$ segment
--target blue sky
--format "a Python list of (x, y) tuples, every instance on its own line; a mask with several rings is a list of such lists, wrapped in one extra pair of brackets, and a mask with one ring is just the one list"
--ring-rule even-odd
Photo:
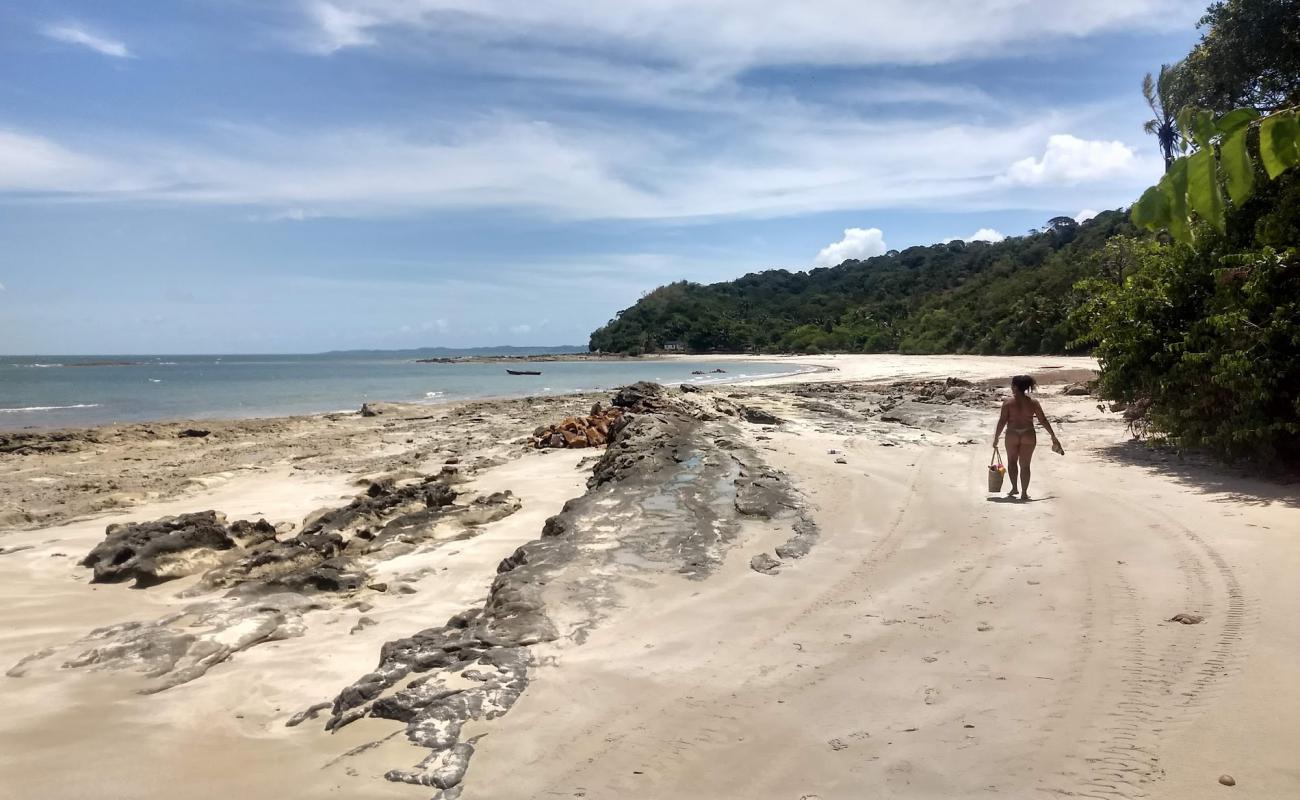
[(1127, 205), (1161, 172), (1153, 141), (1142, 133), (1141, 75), (1187, 53), (1203, 4), (1160, 0), (967, 0), (815, 0), (777, 5), (717, 0), (627, 0), (606, 4), (496, 0), (163, 0), (17, 3), (0, 5), (0, 353), (295, 352), (346, 348), (585, 343), (588, 333), (648, 289), (679, 278), (710, 282), (773, 266), (800, 270), (917, 243), (1019, 234), (1051, 217)]

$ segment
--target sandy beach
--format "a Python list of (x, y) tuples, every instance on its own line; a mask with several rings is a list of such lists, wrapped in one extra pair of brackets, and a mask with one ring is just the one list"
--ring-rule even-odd
[[(779, 359), (824, 371), (736, 385), (626, 393), (610, 448), (534, 449), (534, 430), (611, 402), (608, 393), (429, 406), (375, 405), (376, 413), (203, 423), (200, 437), (181, 422), (37, 434), (0, 456), (0, 671), (0, 798), (231, 798), (787, 798), (1144, 797), (1148, 798), (1299, 797), (1296, 662), (1300, 655), (1300, 490), (1146, 448), (1094, 397), (1061, 393), (1096, 366), (1086, 357), (810, 356)], [(985, 476), (1000, 390), (1010, 373), (1038, 375), (1043, 403), (1068, 453), (1037, 455), (1029, 504), (986, 493)], [(222, 544), (162, 551), (150, 560), (121, 548), (84, 567), (109, 527), (210, 510), (225, 514), (205, 529)], [(258, 535), (230, 523), (267, 521)]]

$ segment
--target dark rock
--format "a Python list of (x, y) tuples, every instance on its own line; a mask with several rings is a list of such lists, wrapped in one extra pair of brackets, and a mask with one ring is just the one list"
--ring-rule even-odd
[(659, 405), (664, 397), (663, 387), (657, 383), (642, 381), (620, 388), (612, 400), (612, 405), (627, 409), (642, 409)]
[(377, 583), (371, 584), (366, 587), (377, 592), (387, 592), (388, 588), (388, 584), (381, 582)]
[(209, 436), (211, 431), (204, 429), (188, 428), (182, 430), (177, 434), (178, 438), (203, 438)]
[(246, 548), (268, 541), (274, 540), (277, 535), (277, 528), (264, 519), (253, 522), (239, 520), (231, 524), (228, 529), (228, 533), (242, 546)]
[(781, 424), (784, 420), (767, 411), (750, 406), (742, 405), (739, 410), (741, 418), (750, 423), (764, 425), (776, 425)]
[(331, 702), (322, 702), (311, 706), (303, 711), (299, 712), (291, 717), (285, 724), (286, 727), (294, 727), (309, 719), (316, 719), (320, 711), (331, 708)]
[(363, 417), (375, 417), (383, 412), (373, 407), (368, 403), (363, 403), (359, 413)]
[(148, 586), (201, 571), (214, 565), (217, 553), (237, 547), (237, 543), (224, 524), (225, 516), (213, 511), (204, 511), (147, 522), (109, 525), (106, 530), (106, 539), (94, 547), (81, 562), (81, 566), (93, 568), (93, 582), (117, 582), (134, 579), (137, 586)]
[(767, 553), (761, 553), (752, 557), (750, 563), (750, 568), (757, 572), (764, 574), (774, 574), (780, 570), (781, 562)]
[(682, 393), (699, 393), (703, 391), (699, 386), (687, 383), (682, 383), (679, 388)]

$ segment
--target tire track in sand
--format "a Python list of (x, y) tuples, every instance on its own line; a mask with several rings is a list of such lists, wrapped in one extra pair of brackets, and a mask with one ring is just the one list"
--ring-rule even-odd
[[(1042, 788), (1051, 794), (1100, 798), (1143, 798), (1163, 774), (1159, 764), (1159, 743), (1167, 729), (1191, 719), (1216, 687), (1240, 665), (1243, 638), (1250, 623), (1250, 606), (1234, 569), (1205, 539), (1167, 514), (1148, 506), (1121, 501), (1127, 513), (1144, 520), (1174, 564), (1173, 574), (1154, 583), (1148, 575), (1139, 588), (1129, 576), (1126, 561), (1117, 558), (1114, 573), (1104, 588), (1112, 627), (1120, 636), (1120, 645), (1101, 649), (1099, 656), (1116, 660), (1108, 667), (1102, 690), (1090, 702), (1112, 707), (1092, 735), (1081, 738), (1060, 784)], [(1168, 615), (1183, 610), (1203, 612), (1214, 630), (1168, 628)], [(1180, 583), (1179, 606), (1172, 612), (1158, 606), (1157, 591), (1175, 582)], [(1115, 552), (1124, 553), (1122, 540)]]

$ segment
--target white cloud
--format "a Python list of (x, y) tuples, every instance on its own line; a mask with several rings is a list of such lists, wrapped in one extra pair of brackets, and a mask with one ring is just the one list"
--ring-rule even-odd
[(77, 24), (67, 24), (63, 25), (52, 25), (43, 29), (42, 33), (49, 38), (60, 41), (85, 47), (107, 56), (118, 58), (131, 58), (132, 54), (125, 43), (96, 34)]
[[(64, 142), (27, 132), (0, 129), (0, 194), (53, 193), (68, 199), (109, 199), (244, 206), (251, 221), (402, 215), (448, 209), (508, 209), (565, 219), (681, 219), (711, 217), (766, 217), (837, 210), (924, 206), (933, 210), (965, 211), (1007, 207), (1057, 209), (1060, 195), (1007, 180), (1004, 167), (1074, 119), (1048, 111), (981, 124), (922, 117), (831, 114), (825, 107), (781, 102), (770, 105), (745, 105), (713, 117), (694, 116), (690, 126), (656, 127), (641, 118), (629, 121), (595, 112), (559, 114), (554, 123), (504, 114), (449, 120), (407, 130), (393, 127), (280, 129), (221, 124), (205, 142), (181, 142), (103, 130), (83, 143)], [(1150, 178), (1134, 168), (1095, 189), (1070, 191), (1079, 204), (1121, 204), (1137, 194)], [(1040, 168), (1045, 175), (1059, 172), (1058, 144)], [(711, 145), (723, 138), (730, 144), (723, 150)]]
[(1086, 208), (1079, 211), (1074, 218), (1076, 222), (1081, 223), (1085, 222), (1097, 216), (1098, 212), (1090, 208)]
[(368, 29), (379, 24), (381, 20), (363, 12), (347, 8), (345, 4), (324, 1), (309, 3), (307, 12), (314, 26), (313, 34), (306, 41), (307, 47), (318, 52), (331, 53), (344, 48), (368, 45), (376, 42)]
[(994, 243), (1002, 241), (1007, 237), (996, 229), (984, 227), (979, 229), (973, 234), (964, 240), (970, 242), (978, 241)]
[(1053, 4), (982, 0), (954, 3), (943, 0), (878, 0), (868, 3), (826, 0), (770, 5), (757, 14), (752, 3), (735, 0), (633, 0), (594, 4), (580, 0), (374, 0), (306, 0), (305, 44), (320, 53), (383, 43), (384, 39), (414, 34), (439, 46), (474, 41), (510, 49), (522, 42), (540, 42), (560, 51), (586, 50), (628, 54), (644, 61), (696, 65), (709, 70), (734, 73), (760, 64), (932, 64), (1005, 51), (1012, 46), (1037, 47), (1052, 39), (1074, 39), (1109, 30), (1183, 29), (1199, 16), (1196, 9), (1178, 0), (1062, 0)]
[(0, 283), (0, 292), (6, 291), (6, 286), (2, 283)]
[(0, 127), (0, 192), (64, 192), (109, 191), (144, 187), (123, 179), (129, 171), (95, 157), (83, 155), (46, 138), (17, 132)]
[(532, 326), (528, 324), (519, 324), (508, 327), (510, 332), (516, 334), (526, 334), (532, 332)]
[(884, 254), (888, 249), (881, 230), (877, 228), (862, 229), (857, 227), (844, 229), (844, 237), (840, 240), (830, 244), (820, 250), (814, 262), (816, 266), (823, 267), (835, 266), (849, 259), (863, 259)]
[(1115, 177), (1134, 170), (1137, 160), (1131, 148), (1119, 141), (1084, 140), (1069, 134), (1055, 134), (1048, 138), (1046, 149), (1042, 158), (1027, 157), (1013, 163), (1003, 178), (1009, 183), (1029, 186), (1050, 184), (1057, 185), (1072, 185)]

